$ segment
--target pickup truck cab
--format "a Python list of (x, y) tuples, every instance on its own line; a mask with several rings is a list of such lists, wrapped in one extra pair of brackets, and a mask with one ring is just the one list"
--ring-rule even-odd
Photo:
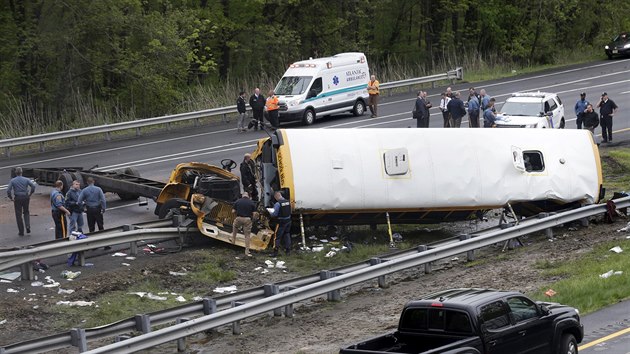
[(577, 310), (560, 304), (535, 302), (518, 292), (468, 288), (466, 289), (453, 289), (429, 294), (421, 299), (407, 303), (402, 312), (397, 331), (340, 349), (340, 353), (411, 353), (440, 354), (507, 353), (553, 353), (574, 354), (578, 352), (577, 344), (583, 340), (583, 327)]

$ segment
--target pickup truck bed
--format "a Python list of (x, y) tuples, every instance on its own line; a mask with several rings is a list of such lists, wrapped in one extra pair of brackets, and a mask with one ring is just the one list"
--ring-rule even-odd
[(351, 346), (347, 348), (341, 349), (340, 353), (346, 354), (355, 353), (398, 353), (449, 354), (462, 353), (470, 354), (482, 352), (477, 348), (482, 348), (482, 343), (480, 338), (476, 336), (466, 336), (438, 335), (422, 333), (402, 333), (398, 331), (386, 335), (373, 338)]

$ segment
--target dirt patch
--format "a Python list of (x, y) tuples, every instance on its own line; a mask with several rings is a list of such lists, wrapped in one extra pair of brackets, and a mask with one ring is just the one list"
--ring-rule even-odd
[[(464, 255), (434, 264), (432, 274), (424, 274), (421, 269), (410, 269), (388, 277), (389, 288), (379, 289), (375, 281), (343, 289), (341, 302), (331, 303), (321, 297), (296, 305), (294, 318), (276, 317), (265, 315), (243, 321), (241, 325), (242, 335), (233, 335), (230, 327), (222, 327), (216, 333), (196, 335), (188, 340), (190, 353), (336, 353), (340, 347), (396, 328), (400, 308), (408, 301), (429, 292), (455, 287), (478, 287), (516, 290), (532, 293), (545, 284), (559, 279), (544, 276), (537, 262), (545, 261), (549, 264), (573, 258), (592, 249), (597, 244), (626, 236), (615, 231), (624, 226), (625, 220), (612, 224), (592, 224), (588, 227), (574, 226), (554, 229), (555, 240), (549, 241), (543, 233), (521, 238), (525, 246), (502, 252), (503, 244), (477, 251), (475, 263), (467, 263)], [(57, 301), (88, 301), (100, 294), (123, 290), (147, 280), (168, 291), (193, 293), (199, 296), (213, 296), (213, 289), (218, 286), (236, 285), (239, 290), (300, 276), (290, 269), (285, 270), (275, 269), (263, 275), (257, 267), (264, 266), (265, 256), (259, 255), (251, 259), (240, 256), (243, 250), (208, 244), (204, 248), (161, 256), (141, 254), (133, 262), (107, 255), (94, 260), (95, 268), (79, 268), (83, 273), (73, 281), (61, 279), (59, 273), (66, 267), (56, 267), (38, 275), (40, 280), (48, 274), (61, 283), (60, 288), (76, 290), (71, 294), (58, 294), (58, 288), (31, 287), (29, 282), (0, 283), (0, 321), (7, 320), (0, 328), (0, 346), (69, 330), (66, 323), (71, 322), (80, 327), (84, 325), (81, 315), (60, 321)], [(169, 271), (191, 270), (209, 259), (215, 259), (222, 270), (234, 272), (234, 279), (226, 282), (196, 282), (185, 277), (169, 275)], [(152, 353), (174, 353), (174, 343), (152, 349)], [(8, 288), (17, 289), (20, 293), (7, 293)], [(122, 262), (129, 262), (131, 266), (121, 266)], [(466, 227), (455, 226), (456, 232)]]

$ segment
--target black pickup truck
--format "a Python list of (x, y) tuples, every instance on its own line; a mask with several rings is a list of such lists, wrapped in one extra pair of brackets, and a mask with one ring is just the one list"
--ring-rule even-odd
[(364, 353), (479, 354), (484, 353), (510, 354), (523, 353), (534, 353), (538, 354), (551, 353), (574, 354), (578, 352), (578, 344), (583, 340), (583, 327), (577, 310), (560, 304), (535, 302), (518, 292), (489, 290), (485, 289), (453, 289), (430, 294), (418, 300), (407, 303), (402, 312), (397, 331), (361, 342), (339, 350), (341, 354)]

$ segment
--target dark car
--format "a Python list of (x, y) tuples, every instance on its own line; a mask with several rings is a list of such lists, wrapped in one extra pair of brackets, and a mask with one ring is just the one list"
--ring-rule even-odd
[(611, 59), (616, 55), (623, 55), (630, 56), (630, 33), (624, 32), (616, 36), (609, 44), (605, 46), (605, 52), (609, 59)]

